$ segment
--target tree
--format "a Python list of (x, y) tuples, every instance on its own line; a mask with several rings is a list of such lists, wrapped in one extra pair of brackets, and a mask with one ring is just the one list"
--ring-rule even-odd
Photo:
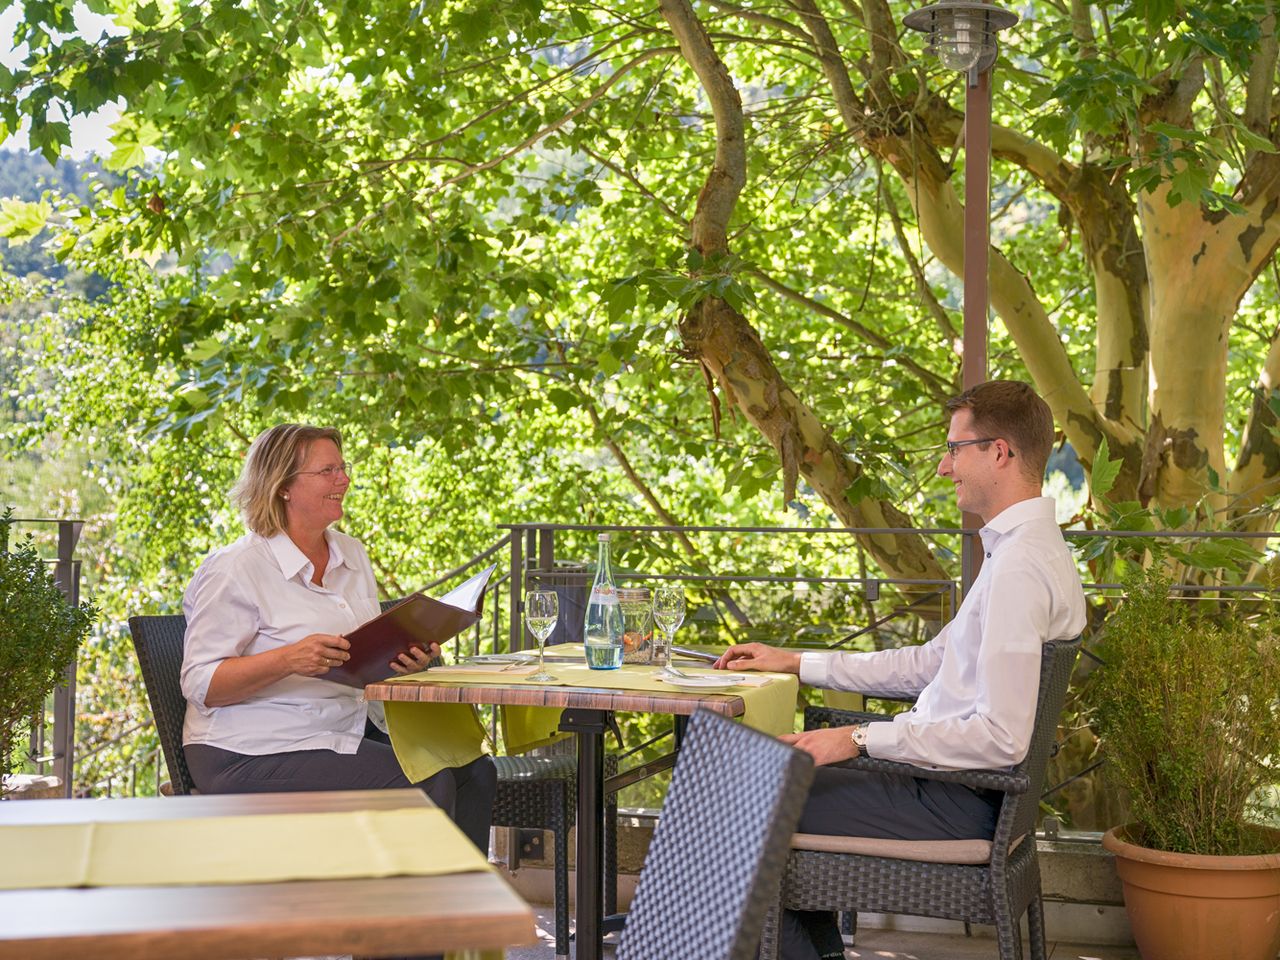
[[(664, 0), (660, 4), (426, 3), (412, 9), (342, 4), (121, 4), (111, 7), (124, 36), (68, 40), (69, 3), (29, 3), (14, 40), (30, 45), (26, 65), (2, 79), (19, 96), (0, 106), (9, 130), (29, 118), (32, 143), (54, 158), (67, 139), (65, 119), (120, 96), (128, 103), (111, 159), (129, 186), (100, 193), (88, 211), (63, 213), (63, 253), (97, 263), (169, 252), (179, 270), (160, 279), (145, 329), (115, 348), (158, 361), (178, 381), (158, 425), (181, 438), (229, 423), (244, 410), (309, 410), (341, 393), (384, 415), (368, 419), (371, 437), (410, 445), (432, 435), (454, 452), (464, 444), (452, 428), (490, 414), (503, 424), (556, 411), (606, 449), (622, 435), (653, 442), (654, 460), (626, 473), (660, 516), (673, 517), (647, 479), (675, 450), (751, 485), (776, 470), (787, 503), (803, 481), (841, 524), (903, 527), (935, 494), (893, 471), (894, 453), (939, 424), (938, 402), (956, 387), (954, 283), (961, 257), (958, 81), (919, 56), (899, 28), (906, 4), (884, 0), (792, 0), (774, 5)], [(1188, 524), (1197, 504), (1239, 526), (1272, 529), (1280, 468), (1275, 429), (1280, 356), (1266, 270), (1280, 241), (1274, 4), (1229, 0), (1030, 3), (996, 77), (998, 211), (991, 260), (992, 305), (1008, 336), (997, 340), (996, 370), (1032, 377), (1083, 462), (1116, 457), (1116, 515), (1147, 506)], [(940, 578), (942, 565), (916, 536), (880, 536), (863, 541), (885, 575)], [(745, 472), (730, 463), (763, 439), (769, 468)], [(711, 423), (690, 400), (701, 383)]]

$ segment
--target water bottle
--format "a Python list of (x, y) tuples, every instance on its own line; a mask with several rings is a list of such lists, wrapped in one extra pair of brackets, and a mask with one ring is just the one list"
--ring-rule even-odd
[(623, 661), (624, 620), (611, 568), (611, 537), (607, 532), (598, 535), (598, 556), (596, 572), (587, 604), (584, 635), (587, 666), (592, 669), (618, 669)]

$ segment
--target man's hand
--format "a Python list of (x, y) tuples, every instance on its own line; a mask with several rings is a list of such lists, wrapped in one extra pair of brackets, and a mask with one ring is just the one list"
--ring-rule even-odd
[(439, 655), (440, 651), (439, 645), (433, 642), (428, 645), (426, 649), (416, 645), (410, 647), (409, 651), (399, 655), (397, 659), (389, 664), (390, 668), (398, 674), (406, 674), (420, 672), (426, 670), (433, 659)]
[(290, 673), (303, 676), (321, 676), (331, 669), (350, 659), (349, 649), (351, 645), (343, 636), (317, 633), (309, 635), (302, 640), (283, 648), (285, 663)]
[(798, 674), (800, 667), (800, 653), (754, 642), (746, 644), (730, 646), (712, 666), (716, 669), (746, 670)]
[(845, 726), (801, 732), (803, 733), (783, 735), (778, 739), (810, 754), (817, 765), (827, 765), (851, 759), (859, 754), (858, 747), (851, 741), (852, 726)]

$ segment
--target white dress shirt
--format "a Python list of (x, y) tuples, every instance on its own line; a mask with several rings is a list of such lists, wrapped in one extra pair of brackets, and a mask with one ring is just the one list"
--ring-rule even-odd
[(868, 728), (866, 751), (870, 756), (940, 769), (1009, 768), (1023, 759), (1028, 749), (1034, 721), (1042, 645), (1046, 640), (1076, 637), (1086, 624), (1086, 607), (1079, 574), (1056, 521), (1054, 500), (1039, 496), (1007, 507), (979, 531), (986, 553), (980, 573), (953, 619), (927, 644), (869, 653), (803, 653), (799, 676), (806, 684), (882, 696), (917, 697), (916, 706), (886, 722), (871, 723)]
[(355, 753), (363, 736), (367, 711), (360, 689), (320, 678), (292, 675), (263, 688), (237, 704), (211, 707), (204, 701), (215, 669), (227, 658), (261, 653), (295, 643), (314, 633), (345, 634), (380, 613), (374, 576), (366, 551), (357, 539), (328, 529), (329, 562), (320, 586), (311, 582), (315, 567), (284, 532), (268, 538), (251, 533), (210, 555), (200, 566), (183, 597), (187, 622), (180, 686), (188, 702), (182, 740), (187, 744), (205, 744), (242, 754), (256, 755), (312, 749), (327, 749), (346, 754)]

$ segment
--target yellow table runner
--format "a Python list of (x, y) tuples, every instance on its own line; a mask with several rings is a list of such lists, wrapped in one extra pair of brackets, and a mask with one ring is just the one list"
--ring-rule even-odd
[[(386, 701), (386, 719), (395, 752), (407, 777), (414, 783), (455, 762), (444, 762), (445, 755), (474, 759), (482, 753), (483, 730), (469, 705)], [(744, 723), (772, 735), (793, 732), (799, 678), (789, 674), (752, 674), (771, 681), (761, 686), (739, 686), (723, 691), (704, 691), (739, 696), (744, 700)], [(655, 677), (656, 667), (627, 665), (618, 670), (591, 670), (583, 663), (548, 662), (547, 669), (557, 678), (542, 685), (599, 688), (663, 694), (685, 692)], [(507, 753), (521, 753), (559, 738), (560, 708), (506, 706), (500, 711)], [(432, 681), (430, 671), (393, 679), (387, 682)], [(446, 685), (459, 686), (493, 682), (494, 677), (472, 682), (452, 677)], [(695, 675), (713, 673), (708, 669), (681, 665), (682, 670)], [(564, 646), (557, 648), (557, 654), (572, 652)]]
[(5, 870), (0, 873), (0, 889), (228, 884), (462, 873), (491, 869), (486, 860), (440, 809), (419, 809), (259, 815), (64, 824), (0, 825), (0, 850), (4, 850)]

